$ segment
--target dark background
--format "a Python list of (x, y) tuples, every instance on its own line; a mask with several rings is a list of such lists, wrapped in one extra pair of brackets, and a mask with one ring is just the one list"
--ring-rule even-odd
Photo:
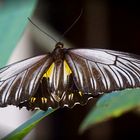
[[(73, 22), (79, 15), (82, 9), (85, 9), (80, 19), (70, 31), (66, 34), (65, 38), (72, 43), (77, 47), (84, 48), (106, 48), (114, 50), (126, 51), (132, 53), (140, 54), (139, 52), (140, 40), (140, 5), (138, 1), (125, 1), (117, 0), (115, 1), (101, 0), (45, 0), (39, 0), (35, 13), (34, 12), (34, 17), (41, 21), (45, 24), (49, 24), (62, 35)], [(132, 139), (136, 139), (137, 136), (139, 136), (140, 124), (140, 118), (133, 112), (127, 113), (119, 118), (113, 119), (109, 121), (95, 126), (90, 129), (80, 136), (78, 133), (79, 126), (82, 121), (89, 111), (91, 107), (93, 107), (96, 102), (96, 98), (86, 105), (82, 107), (78, 105), (72, 109), (68, 109), (66, 108), (58, 110), (40, 123), (35, 131), (36, 133), (36, 140), (40, 139), (43, 140), (59, 140), (57, 139), (66, 140), (103, 140)]]

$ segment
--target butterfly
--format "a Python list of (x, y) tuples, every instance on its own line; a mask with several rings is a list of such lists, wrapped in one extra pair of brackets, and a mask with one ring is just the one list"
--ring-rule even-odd
[(82, 105), (86, 104), (89, 99), (97, 96), (101, 94), (113, 91), (122, 90), (128, 88), (133, 88), (140, 87), (140, 56), (128, 53), (122, 52), (103, 49), (68, 49), (64, 48), (62, 43), (58, 42), (55, 47), (52, 53), (48, 53), (21, 61), (12, 64), (0, 69), (0, 107), (5, 107), (8, 105), (14, 105), (20, 108), (25, 107), (29, 110), (33, 110), (37, 108), (43, 110), (47, 110), (49, 107), (54, 108), (62, 107), (66, 106), (70, 108), (77, 104), (81, 104)]

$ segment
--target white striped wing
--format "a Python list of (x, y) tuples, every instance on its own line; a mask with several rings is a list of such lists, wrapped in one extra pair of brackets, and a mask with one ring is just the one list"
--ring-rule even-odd
[(21, 61), (10, 65), (0, 69), (0, 107), (3, 107), (12, 104), (12, 105), (16, 105), (18, 106), (20, 102), (24, 101), (28, 99), (33, 95), (37, 86), (39, 80), (43, 73), (41, 72), (47, 69), (45, 68), (49, 66), (52, 61), (50, 60), (49, 55), (41, 55), (43, 56), (38, 56)]
[(75, 83), (79, 90), (86, 94), (91, 93), (95, 95), (102, 93), (107, 92), (124, 89), (127, 88), (131, 88), (140, 87), (140, 56), (127, 53), (108, 50), (102, 49), (69, 49), (67, 54), (66, 57), (67, 62), (72, 70), (74, 74), (74, 79)]

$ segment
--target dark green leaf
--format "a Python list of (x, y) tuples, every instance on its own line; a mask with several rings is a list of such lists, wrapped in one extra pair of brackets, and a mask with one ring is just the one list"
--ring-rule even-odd
[(118, 117), (127, 111), (128, 111), (137, 107), (140, 105), (140, 90), (139, 88), (137, 89), (127, 89), (122, 91), (118, 91), (111, 93), (105, 95), (101, 97), (98, 101), (96, 105), (87, 116), (83, 122), (80, 128), (80, 132), (82, 132), (84, 131), (92, 125), (93, 125), (106, 120), (112, 117)]

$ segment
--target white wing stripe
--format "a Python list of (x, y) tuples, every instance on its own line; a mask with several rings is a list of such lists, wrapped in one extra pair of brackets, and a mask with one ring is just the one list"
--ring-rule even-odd
[(21, 76), (23, 76), (21, 80), (20, 79), (20, 83), (17, 90), (15, 94), (15, 101), (16, 101), (20, 98), (22, 90), (24, 89), (20, 87), (22, 86), (22, 85), (24, 81), (23, 82), (25, 75), (26, 77), (27, 71), (25, 71), (24, 75), (23, 72), (16, 78), (19, 78), (21, 74)]
[[(132, 82), (132, 85), (135, 86), (136, 85), (135, 81), (140, 79), (140, 78), (135, 71), (136, 70), (132, 70), (131, 67), (129, 67), (125, 65), (122, 63), (118, 62), (118, 66), (119, 68), (124, 70), (126, 74), (127, 73), (128, 74)], [(131, 77), (133, 76), (129, 73), (133, 73), (131, 74), (135, 75), (135, 77)], [(138, 79), (133, 79), (136, 78)]]
[(95, 77), (92, 72), (92, 69), (90, 64), (91, 62), (87, 60), (87, 65), (89, 69), (91, 77), (90, 78), (91, 85), (94, 90), (97, 90), (97, 84), (95, 78)]
[(99, 65), (99, 64), (96, 63), (97, 66), (100, 73), (103, 84), (106, 90), (107, 88), (108, 90), (106, 78), (104, 74)]
[[(106, 80), (106, 86), (109, 90), (111, 86), (111, 85), (109, 77), (105, 70), (106, 67), (104, 65), (100, 64), (97, 65), (100, 67), (100, 68), (102, 72), (103, 73)], [(107, 67), (108, 67), (108, 66), (107, 65)]]
[(117, 75), (119, 83), (117, 82), (119, 86), (119, 87), (123, 87), (124, 84), (123, 81), (122, 77), (118, 71), (118, 68), (116, 66), (112, 65), (110, 67), (112, 68), (113, 72)]
[(119, 71), (122, 72), (124, 76), (125, 76), (129, 83), (131, 85), (135, 86), (135, 82), (133, 78), (128, 71), (124, 68), (120, 66), (117, 67), (121, 70)]
[(108, 68), (108, 70), (112, 76), (119, 88), (120, 86), (121, 88), (121, 83), (120, 83), (118, 75), (117, 75), (113, 69), (113, 68), (110, 67), (112, 66), (109, 66), (105, 68)]
[[(11, 77), (13, 78), (9, 79), (9, 82), (4, 82), (6, 83), (2, 86), (5, 86), (6, 84), (6, 86), (2, 94), (2, 103), (6, 103), (10, 93), (9, 90), (10, 89), (13, 82), (16, 78), (17, 77)], [(1, 92), (1, 88), (0, 90)]]
[(137, 76), (136, 76), (139, 80), (140, 78), (140, 74), (137, 72), (140, 71), (138, 67), (134, 64), (133, 63), (128, 61), (129, 60), (124, 60), (120, 58), (118, 58), (118, 61), (126, 67), (129, 68), (127, 69), (133, 71), (134, 74), (135, 72)]
[[(9, 79), (11, 77), (15, 76), (15, 75), (20, 73), (24, 71), (25, 69), (29, 69), (27, 68), (32, 67), (33, 64), (36, 63), (37, 63), (44, 58), (45, 58), (46, 55), (41, 55), (43, 56), (38, 56), (25, 60), (18, 63), (15, 63), (15, 65), (13, 64), (14, 65), (10, 65), (6, 67), (7, 69), (6, 70), (1, 72), (0, 75), (0, 80), (3, 81)], [(32, 64), (31, 62), (32, 59)], [(23, 68), (24, 66), (24, 69)]]

